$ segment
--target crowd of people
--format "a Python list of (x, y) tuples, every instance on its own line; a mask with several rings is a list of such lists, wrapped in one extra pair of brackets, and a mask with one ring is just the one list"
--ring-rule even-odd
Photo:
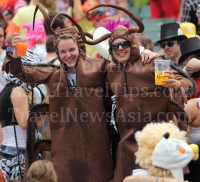
[[(160, 38), (157, 42), (161, 51), (155, 53), (151, 38), (143, 34), (145, 27), (141, 20), (128, 10), (128, 4), (142, 6), (141, 1), (117, 0), (4, 0), (0, 6), (0, 131), (0, 181), (13, 182), (23, 181), (34, 182), (65, 182), (104, 182), (182, 182), (186, 179), (190, 182), (198, 182), (200, 175), (199, 171), (200, 163), (199, 155), (200, 139), (200, 99), (200, 42), (198, 34), (200, 4), (195, 0), (173, 0), (174, 6), (167, 1), (147, 0), (144, 4), (150, 3), (152, 14), (151, 18), (172, 17), (178, 22), (162, 24), (160, 28)], [(169, 69), (159, 72), (159, 76), (155, 75), (155, 60), (170, 61)], [(17, 49), (19, 44), (28, 42), (26, 56), (18, 56)], [(154, 80), (163, 78), (162, 85), (157, 85)], [(177, 21), (181, 18), (182, 23)]]

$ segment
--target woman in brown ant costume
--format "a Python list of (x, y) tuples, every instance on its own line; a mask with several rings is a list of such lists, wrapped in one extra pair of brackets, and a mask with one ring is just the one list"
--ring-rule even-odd
[[(171, 70), (166, 74), (168, 85), (164, 87), (155, 85), (154, 68), (154, 60), (148, 64), (142, 65), (138, 42), (134, 34), (144, 32), (144, 24), (129, 11), (122, 8), (120, 8), (128, 14), (130, 18), (134, 19), (139, 28), (135, 28), (129, 29), (123, 26), (119, 25), (109, 34), (102, 36), (102, 40), (109, 38), (109, 52), (112, 58), (112, 62), (106, 67), (108, 84), (112, 94), (116, 96), (116, 112), (115, 114), (121, 141), (120, 139), (117, 151), (117, 160), (114, 178), (114, 182), (122, 182), (125, 177), (131, 174), (133, 169), (141, 168), (135, 164), (135, 159), (134, 154), (137, 150), (137, 146), (135, 138), (135, 132), (143, 129), (143, 128), (147, 123), (164, 121), (168, 122), (174, 118), (174, 114), (179, 120), (189, 121), (183, 109), (186, 101), (186, 93), (189, 94), (195, 90), (195, 84), (186, 77), (175, 65), (171, 64)], [(99, 7), (114, 6), (108, 5), (97, 5), (97, 6), (87, 11), (89, 11)], [(171, 96), (169, 91), (173, 88)], [(173, 100), (170, 99), (173, 94)], [(179, 122), (180, 126), (183, 124)]]

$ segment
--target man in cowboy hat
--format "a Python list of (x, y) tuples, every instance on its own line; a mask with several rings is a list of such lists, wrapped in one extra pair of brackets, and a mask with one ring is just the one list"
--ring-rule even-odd
[(181, 54), (180, 47), (180, 43), (184, 40), (188, 38), (184, 35), (183, 34), (179, 24), (177, 23), (167, 23), (162, 25), (161, 26), (161, 31), (160, 40), (158, 41), (157, 42), (163, 50), (167, 57), (173, 62), (178, 63), (178, 59), (180, 58)]

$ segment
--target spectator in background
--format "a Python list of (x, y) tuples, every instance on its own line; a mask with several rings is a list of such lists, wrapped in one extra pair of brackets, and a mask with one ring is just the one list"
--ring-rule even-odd
[(151, 18), (173, 18), (177, 19), (179, 15), (180, 4), (180, 0), (150, 0), (150, 6), (151, 14)]
[(29, 37), (28, 48), (28, 49), (32, 49), (31, 50), (37, 46), (37, 44), (41, 44), (45, 43), (46, 39), (46, 33), (44, 27), (44, 19), (37, 19), (39, 20), (35, 20), (34, 31), (33, 29), (33, 25), (32, 21), (31, 23), (22, 23), (22, 28), (26, 28), (27, 29), (26, 36)]
[(190, 22), (194, 24), (195, 24), (198, 36), (199, 34), (200, 36), (200, 26), (198, 22), (198, 12), (200, 11), (197, 11), (200, 3), (200, 0), (186, 0), (183, 5), (182, 10), (182, 15), (181, 22)]
[(3, 5), (7, 4), (8, 0), (1, 0), (0, 3), (0, 9)]
[(188, 38), (184, 35), (183, 34), (179, 24), (177, 23), (167, 23), (162, 25), (161, 26), (161, 31), (160, 38), (162, 38), (158, 41), (157, 42), (163, 50), (167, 57), (173, 62), (178, 64), (178, 61), (181, 55), (180, 46), (181, 42), (186, 39)]
[[(60, 29), (68, 27), (67, 26), (67, 22), (65, 17), (61, 15), (57, 17), (52, 26), (52, 29), (56, 31), (60, 30)], [(42, 47), (40, 47), (40, 51), (43, 55), (43, 57), (42, 61), (46, 59), (47, 54), (46, 47), (46, 41), (43, 45), (42, 43)], [(57, 12), (51, 12), (49, 13), (48, 14), (48, 15), (50, 19), (51, 23), (53, 19), (57, 14)], [(49, 32), (46, 27), (46, 23), (44, 21), (44, 27), (46, 34), (46, 40), (48, 40), (48, 38), (49, 38), (51, 34)]]
[(69, 7), (69, 1), (71, 0), (56, 0), (56, 5), (59, 13), (67, 13), (68, 5)]
[(34, 31), (33, 28), (33, 23), (22, 23), (22, 28), (27, 28), (26, 37), (29, 37), (28, 45), (28, 49), (30, 49), (40, 57), (41, 61), (45, 59), (46, 55), (44, 51), (43, 51), (45, 46), (46, 38), (46, 33), (44, 27), (44, 19), (37, 19), (39, 20), (35, 20)]
[(28, 171), (27, 178), (28, 182), (57, 182), (57, 175), (56, 173), (53, 165), (52, 162), (43, 160), (39, 160), (35, 162), (34, 162), (30, 167)]
[(3, 71), (2, 73), (2, 68), (3, 62), (0, 62), (0, 93), (5, 86), (6, 84), (6, 82), (4, 78)]
[[(98, 0), (99, 4), (107, 4), (105, 3), (114, 4), (120, 6), (124, 8), (127, 8), (128, 4), (127, 0), (122, 0), (124, 1), (120, 0)], [(111, 11), (113, 15), (112, 18), (113, 19), (117, 20), (118, 18), (122, 18), (122, 20), (126, 18), (126, 14), (122, 11), (111, 8), (109, 8)]]
[(198, 98), (200, 97), (200, 53), (199, 55), (200, 49), (200, 42), (199, 38), (195, 37), (193, 37), (182, 42), (180, 47), (181, 53), (182, 55), (178, 61), (178, 64), (181, 69), (186, 73), (190, 75), (194, 80), (197, 88), (195, 93), (191, 94), (190, 95), (189, 99)]
[(0, 62), (3, 62), (6, 55), (6, 54), (5, 50), (2, 49), (4, 41), (4, 36), (5, 24), (1, 19), (0, 22)]
[(4, 59), (6, 55), (6, 51), (2, 49), (3, 44), (4, 40), (4, 34), (5, 24), (1, 19), (0, 22), (0, 93), (1, 91), (4, 87), (6, 84), (6, 82), (3, 75), (2, 69), (2, 65), (4, 61)]
[[(61, 15), (57, 17), (52, 26), (52, 29), (56, 31), (61, 30), (59, 29), (66, 28), (68, 26), (67, 23), (67, 21), (65, 17)], [(58, 13), (56, 12), (52, 12), (48, 13), (48, 15), (49, 16), (51, 23), (53, 19)], [(46, 23), (44, 21), (44, 26), (47, 38), (46, 36), (47, 40), (51, 34), (49, 32), (46, 27)]]
[[(9, 42), (11, 42), (15, 32), (20, 33), (21, 36), (25, 36), (27, 31), (27, 29), (26, 28), (22, 28), (22, 23), (29, 23), (33, 21), (33, 15), (35, 10), (36, 4), (36, 3), (40, 3), (45, 7), (48, 12), (55, 11), (56, 11), (56, 1), (54, 0), (31, 0), (29, 6), (21, 8), (13, 18), (10, 24), (7, 28), (6, 31), (7, 35), (6, 36), (6, 40)], [(36, 20), (38, 19), (42, 19), (43, 17), (41, 12), (38, 12), (36, 15)]]
[(151, 39), (148, 37), (144, 35), (139, 35), (137, 38), (140, 46), (142, 46), (146, 49), (150, 50), (150, 51), (154, 52), (154, 44), (153, 44)]
[[(67, 13), (69, 15), (75, 19), (81, 27), (82, 27), (83, 31), (90, 31), (95, 28), (94, 27), (91, 21), (87, 18), (85, 13), (84, 12), (97, 5), (99, 5), (98, 4), (97, 0), (89, 0), (91, 1), (83, 0), (78, 0), (74, 1), (76, 2), (75, 4), (73, 0), (70, 0), (70, 1)], [(70, 24), (72, 23), (70, 22), (69, 22)]]
[[(90, 15), (90, 19), (93, 24), (94, 28), (89, 31), (89, 33), (94, 34), (94, 31), (99, 27), (104, 27), (104, 26), (106, 22), (106, 20), (108, 20), (112, 15), (110, 11), (110, 9), (106, 8), (99, 8), (92, 11), (91, 17)], [(95, 47), (90, 45), (86, 44), (86, 50), (87, 54), (91, 57), (89, 58), (99, 58), (100, 56), (98, 52), (96, 51)], [(88, 37), (87, 39), (89, 39)]]
[[(196, 92), (191, 94), (188, 98), (189, 99), (184, 109), (186, 112), (190, 121), (190, 142), (195, 142), (199, 140), (200, 140), (200, 121), (199, 117), (200, 117), (199, 113), (200, 105), (199, 101), (200, 93), (200, 53), (199, 55), (200, 49), (200, 42), (199, 38), (195, 37), (194, 37), (187, 39), (181, 43), (180, 48), (182, 55), (179, 60), (179, 67), (186, 73), (191, 76), (191, 78), (195, 81), (196, 85)], [(186, 177), (188, 181), (193, 182), (199, 182), (200, 176), (199, 172), (200, 164), (200, 159), (197, 161), (193, 161), (189, 164), (189, 168), (190, 172)]]
[(30, 0), (9, 0), (7, 4), (6, 4), (2, 7), (1, 12), (3, 14), (11, 14), (12, 16), (12, 17), (17, 13), (19, 9), (25, 6), (29, 6), (28, 5), (30, 2)]
[(60, 64), (60, 62), (57, 58), (57, 57), (54, 45), (54, 36), (52, 35), (50, 36), (49, 37), (46, 42), (46, 48), (47, 54), (46, 58), (43, 62), (43, 63), (47, 63), (54, 64), (59, 66)]

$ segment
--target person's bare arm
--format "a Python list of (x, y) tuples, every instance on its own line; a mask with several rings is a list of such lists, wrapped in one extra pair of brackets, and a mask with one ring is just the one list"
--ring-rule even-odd
[(6, 35), (5, 39), (10, 43), (11, 43), (14, 36), (15, 35), (11, 32), (8, 32)]
[[(157, 177), (150, 176), (144, 175), (134, 175), (136, 176), (131, 176), (127, 177), (122, 181), (124, 182), (156, 182), (157, 178)], [(167, 182), (185, 182), (187, 181), (183, 181), (175, 179), (170, 179), (164, 178), (164, 179), (163, 181), (162, 177), (160, 181)]]
[(179, 14), (179, 19), (183, 18), (182, 17), (182, 15), (183, 5), (186, 0), (181, 0)]
[(14, 111), (15, 116), (18, 123), (20, 127), (24, 130), (26, 130), (27, 126), (28, 117), (29, 117), (28, 103), (28, 99), (27, 95), (25, 91), (22, 87), (17, 87), (13, 89), (11, 96), (11, 101), (13, 105)]
[[(74, 9), (75, 19), (76, 21), (80, 21), (86, 17), (86, 15), (82, 10), (82, 5), (81, 0), (74, 0)], [(98, 1), (96, 0), (91, 0), (94, 1)]]
[(84, 12), (82, 10), (82, 5), (81, 0), (74, 0), (74, 12), (76, 21), (79, 21), (85, 18), (86, 16)]
[[(122, 18), (126, 18), (126, 13), (122, 11), (118, 10), (118, 14), (113, 16), (112, 15), (112, 19), (117, 19), (121, 17)], [(118, 6), (125, 8), (129, 7), (128, 6), (127, 0), (116, 0)]]
[(187, 101), (187, 105), (186, 103), (184, 109), (191, 123), (190, 125), (193, 127), (200, 127), (200, 108), (198, 107), (198, 103), (200, 100), (200, 99), (196, 98), (194, 99), (190, 99), (192, 100)]

